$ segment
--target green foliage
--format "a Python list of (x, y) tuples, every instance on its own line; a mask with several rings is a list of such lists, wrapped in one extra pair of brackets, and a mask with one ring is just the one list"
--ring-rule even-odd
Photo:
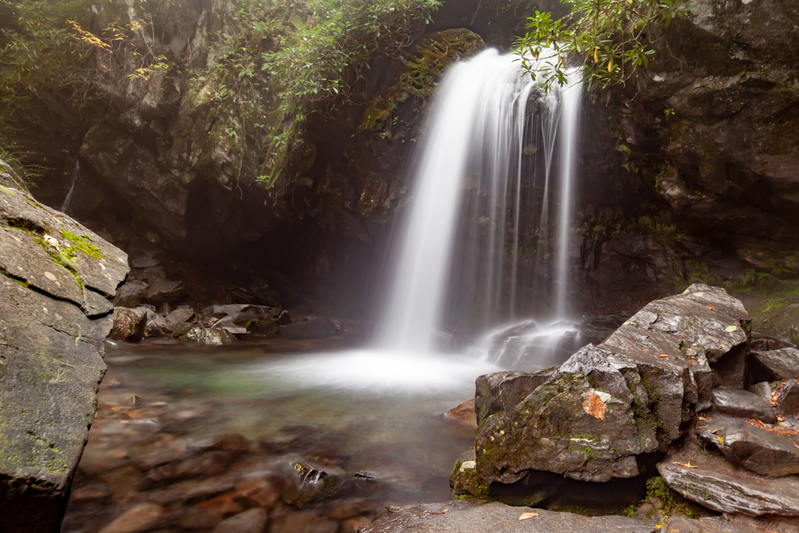
[(219, 38), (212, 51), (216, 58), (204, 72), (196, 73), (193, 80), (194, 103), (199, 106), (217, 101), (215, 115), (221, 115), (221, 109), (236, 109), (236, 116), (243, 118), (238, 138), (250, 135), (265, 156), (260, 166), (260, 179), (268, 186), (272, 186), (281, 174), (303, 150), (302, 139), (306, 120), (312, 113), (328, 113), (353, 97), (353, 85), (360, 79), (370, 57), (377, 52), (393, 57), (410, 45), (439, 4), (439, 0), (272, 0), (239, 0), (236, 6), (237, 29), (235, 34)]
[[(354, 87), (374, 53), (395, 56), (413, 43), (440, 4), (440, 0), (234, 0), (213, 15), (222, 18), (221, 30), (206, 37), (200, 50), (188, 46), (183, 57), (159, 47), (157, 28), (191, 8), (200, 9), (198, 0), (108, 0), (96, 6), (103, 12), (92, 21), (92, 0), (0, 0), (0, 6), (11, 12), (16, 23), (0, 35), (0, 121), (3, 131), (26, 120), (9, 118), (26, 101), (61, 108), (87, 119), (118, 110), (119, 97), (139, 99), (154, 78), (175, 77), (169, 87), (186, 87), (198, 139), (205, 143), (205, 158), (217, 146), (238, 156), (240, 177), (243, 170), (259, 176), (270, 187), (288, 169), (310, 159), (304, 141), (306, 118), (315, 113), (330, 113), (354, 96)], [(204, 64), (197, 57), (208, 57)]]
[[(564, 0), (572, 5), (572, 13), (561, 19), (555, 21), (549, 13), (536, 11), (534, 16), (528, 18), (528, 33), (518, 40), (518, 51), (524, 68), (530, 72), (534, 79), (540, 77), (540, 84), (548, 91), (556, 84), (563, 86), (566, 82), (567, 62), (572, 58), (582, 63), (584, 78), (590, 87), (597, 83), (604, 88), (614, 84), (625, 83), (638, 66), (647, 66), (654, 51), (651, 47), (653, 26), (660, 24), (667, 25), (677, 16), (685, 13), (684, 0)], [(535, 67), (541, 59), (543, 66)]]

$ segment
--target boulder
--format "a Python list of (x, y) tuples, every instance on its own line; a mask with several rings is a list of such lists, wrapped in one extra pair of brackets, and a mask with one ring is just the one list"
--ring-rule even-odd
[(250, 322), (247, 328), (252, 335), (260, 337), (272, 338), (276, 336), (278, 331), (278, 326), (276, 322), (268, 318), (262, 318)]
[(761, 396), (748, 391), (735, 389), (715, 389), (713, 392), (713, 405), (719, 413), (737, 417), (757, 419), (770, 424), (776, 421), (774, 409), (772, 405)]
[(666, 449), (669, 443), (683, 435), (685, 421), (689, 420), (695, 410), (710, 407), (713, 381), (743, 385), (743, 369), (747, 349), (749, 316), (741, 303), (721, 289), (695, 284), (681, 294), (652, 302), (627, 321), (599, 346), (587, 345), (558, 368), (531, 374), (505, 372), (477, 378), (476, 407), (477, 417), (476, 460), (479, 485), (517, 482), (530, 470), (549, 471), (579, 480), (602, 481), (639, 475), (637, 455)]
[(190, 321), (194, 317), (194, 313), (193, 309), (179, 308), (169, 313), (164, 319), (166, 331), (172, 332), (176, 326)]
[(119, 307), (134, 308), (138, 307), (144, 297), (147, 286), (147, 284), (139, 281), (127, 281), (118, 288), (114, 301), (114, 306)]
[(190, 330), (180, 337), (180, 342), (184, 344), (205, 345), (212, 345), (216, 346), (233, 344), (233, 340), (229, 334), (222, 329), (218, 328), (205, 328), (201, 326), (193, 326)]
[(777, 401), (777, 410), (785, 416), (794, 417), (799, 416), (799, 381), (793, 380), (788, 382), (783, 386)]
[(752, 516), (770, 515), (799, 516), (799, 478), (791, 476), (776, 479), (758, 475), (734, 465), (722, 459), (699, 455), (691, 458), (675, 455), (658, 464), (657, 469), (667, 485), (687, 499), (721, 513), (740, 513)]
[(141, 533), (153, 529), (158, 526), (166, 523), (173, 519), (172, 515), (163, 506), (152, 503), (142, 503), (130, 509), (119, 516), (106, 526), (100, 530), (100, 533)]
[(309, 320), (279, 327), (279, 336), (291, 339), (311, 339), (326, 338), (338, 334), (339, 330), (338, 326), (333, 322), (326, 318), (314, 318)]
[(83, 226), (61, 213), (39, 203), (5, 171), (0, 174), (0, 337), (0, 500), (3, 532), (12, 533), (34, 531), (46, 533), (58, 531), (66, 507), (71, 481), (82, 453), (96, 406), (96, 390), (106, 368), (102, 358), (104, 340), (112, 326), (110, 300), (128, 272), (126, 255)]
[(782, 434), (778, 428), (772, 431), (740, 419), (720, 416), (715, 416), (698, 427), (698, 435), (709, 443), (715, 446), (731, 461), (758, 474), (776, 477), (794, 474), (799, 474), (799, 435), (792, 436)]
[(791, 347), (777, 350), (752, 352), (749, 362), (749, 368), (748, 372), (752, 381), (769, 381), (767, 382), (799, 379), (799, 349)]
[(145, 294), (145, 299), (149, 304), (158, 305), (166, 303), (173, 303), (183, 296), (185, 292), (181, 282), (158, 278), (148, 284)]
[[(158, 314), (152, 309), (147, 307), (140, 307), (136, 309), (144, 309), (146, 314), (145, 337), (157, 337), (164, 336), (166, 329), (166, 322), (164, 318)], [(184, 330), (183, 334), (185, 334)]]
[(144, 336), (145, 330), (147, 323), (147, 311), (143, 308), (139, 308), (133, 309), (121, 307), (115, 307), (113, 310), (113, 327), (109, 336), (113, 339), (125, 342), (139, 342)]
[(463, 533), (484, 533), (498, 531), (510, 533), (582, 533), (586, 532), (599, 533), (655, 533), (661, 530), (654, 525), (634, 518), (618, 516), (587, 517), (572, 513), (551, 511), (526, 507), (513, 507), (498, 502), (482, 503), (471, 501), (449, 501), (451, 502), (415, 505), (400, 508), (392, 507), (388, 508), (387, 515), (359, 529), (360, 533), (432, 533), (456, 531)]

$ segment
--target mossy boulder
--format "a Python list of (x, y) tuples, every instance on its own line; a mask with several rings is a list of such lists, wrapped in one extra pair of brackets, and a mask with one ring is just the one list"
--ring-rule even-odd
[(134, 309), (119, 307), (115, 307), (113, 311), (113, 327), (109, 336), (113, 339), (125, 342), (139, 342), (144, 336), (147, 320), (146, 308), (138, 308)]
[(112, 326), (110, 299), (128, 272), (126, 255), (86, 228), (60, 213), (40, 204), (21, 187), (13, 187), (5, 182), (0, 187), (0, 348), (0, 513), (4, 532), (15, 533), (24, 531), (57, 532), (65, 510), (71, 481), (86, 442), (96, 406), (96, 390), (106, 369), (102, 357), (104, 340)]
[(602, 345), (586, 345), (558, 368), (534, 374), (507, 372), (481, 377), (477, 383), (476, 409), (479, 423), (476, 439), (476, 481), (481, 485), (516, 482), (532, 471), (546, 471), (583, 481), (608, 481), (613, 478), (629, 478), (639, 475), (637, 456), (659, 450), (665, 451), (670, 443), (684, 435), (685, 425), (695, 411), (709, 408), (714, 383), (743, 387), (743, 368), (748, 351), (749, 316), (742, 304), (721, 289), (695, 283), (682, 294), (651, 302), (621, 326)]

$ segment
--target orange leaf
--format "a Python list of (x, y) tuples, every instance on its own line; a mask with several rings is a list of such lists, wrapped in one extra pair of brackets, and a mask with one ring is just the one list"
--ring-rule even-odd
[(671, 357), (667, 354), (661, 354), (657, 357), (660, 358), (666, 358)]
[(696, 466), (692, 465), (690, 461), (687, 463), (674, 462), (672, 463), (686, 468), (692, 469), (699, 468)]

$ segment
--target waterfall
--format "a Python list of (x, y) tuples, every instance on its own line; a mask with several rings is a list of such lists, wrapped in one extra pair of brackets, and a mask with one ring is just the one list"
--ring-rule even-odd
[[(547, 290), (552, 294), (551, 311), (561, 317), (567, 313), (571, 211), (581, 88), (577, 72), (569, 71), (569, 87), (544, 96), (529, 75), (521, 71), (517, 56), (490, 49), (463, 63), (454, 64), (443, 79), (432, 102), (412, 173), (413, 185), (399, 236), (387, 298), (379, 318), (377, 345), (385, 349), (421, 352), (435, 350), (447, 314), (480, 330), (504, 318), (513, 318), (529, 305), (530, 295), (521, 293), (518, 266), (522, 254), (534, 254), (537, 266), (550, 261), (550, 233), (554, 240), (555, 263)], [(557, 198), (549, 179), (556, 151), (559, 155)], [(559, 210), (549, 206), (558, 200)], [(550, 213), (557, 213), (557, 219), (551, 220)], [(551, 222), (556, 225), (555, 232), (550, 231)], [(526, 280), (525, 287), (535, 285)]]
[(80, 172), (80, 166), (79, 159), (76, 159), (71, 176), (71, 184), (67, 194), (61, 206), (60, 210), (62, 213), (69, 214), (68, 210), (69, 210), (72, 205), (74, 198), (76, 187), (78, 180)]

